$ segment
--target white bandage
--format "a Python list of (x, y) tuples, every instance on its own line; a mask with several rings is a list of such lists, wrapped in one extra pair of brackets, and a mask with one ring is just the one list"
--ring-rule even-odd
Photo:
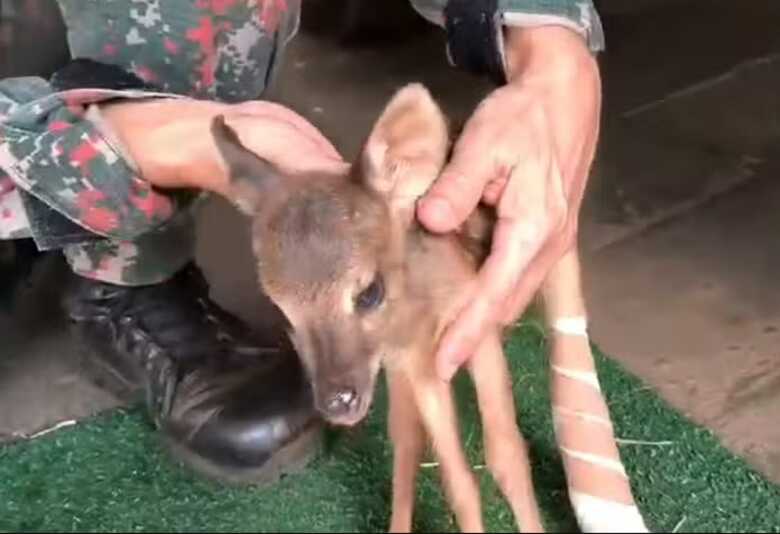
[(582, 531), (586, 533), (594, 532), (605, 533), (644, 533), (649, 532), (636, 505), (627, 505), (572, 491), (570, 497), (578, 523)]
[(561, 446), (559, 451), (575, 459), (593, 464), (599, 467), (610, 470), (623, 477), (624, 478), (628, 478), (622, 463), (618, 460), (599, 455), (572, 450)]
[(590, 423), (598, 424), (612, 428), (612, 424), (610, 419), (601, 416), (578, 410), (571, 409), (556, 405), (553, 405), (553, 415), (554, 421), (560, 420), (564, 417), (575, 417)]
[(576, 316), (574, 317), (563, 317), (556, 319), (553, 323), (552, 327), (554, 331), (566, 335), (571, 335), (584, 337), (588, 337), (587, 326), (587, 319), (583, 316)]
[(599, 391), (601, 391), (599, 380), (595, 372), (589, 371), (581, 371), (563, 368), (555, 365), (551, 365), (552, 370), (570, 379), (578, 381), (589, 385)]

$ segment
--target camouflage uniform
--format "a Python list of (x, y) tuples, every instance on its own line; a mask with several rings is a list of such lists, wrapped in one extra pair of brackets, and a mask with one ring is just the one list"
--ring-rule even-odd
[[(98, 105), (110, 99), (160, 97), (209, 99), (232, 102), (261, 98), (282, 60), (286, 44), (295, 36), (299, 22), (301, 0), (57, 0), (67, 29), (70, 55), (119, 65), (159, 88), (160, 92), (81, 89), (56, 92), (48, 81), (34, 76), (0, 80), (0, 239), (33, 238), (40, 249), (61, 248), (75, 273), (107, 282), (128, 285), (140, 285), (164, 281), (193, 257), (192, 205), (199, 196), (189, 191), (159, 192), (141, 177), (116, 140), (100, 127)], [(581, 32), (594, 52), (602, 49), (603, 39), (599, 19), (591, 0), (498, 0), (503, 23), (509, 25), (562, 24)], [(53, 234), (39, 208), (32, 210), (31, 197), (73, 222), (80, 232)], [(447, 0), (411, 0), (418, 12), (435, 24), (443, 24), (441, 13)]]

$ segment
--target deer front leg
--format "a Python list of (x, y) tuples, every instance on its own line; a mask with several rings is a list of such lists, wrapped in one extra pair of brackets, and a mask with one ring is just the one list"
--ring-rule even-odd
[(393, 446), (394, 457), (392, 491), (392, 508), (389, 532), (411, 532), (416, 488), (416, 479), (425, 444), (424, 428), (414, 398), (414, 392), (406, 375), (396, 369), (386, 369), (389, 397), (389, 412), (388, 421), (389, 433)]
[(470, 362), (468, 367), (475, 386), (482, 421), (486, 463), (512, 510), (520, 532), (544, 532), (535, 493), (530, 462), (526, 443), (517, 425), (511, 377), (498, 333), (486, 338)]
[(587, 332), (586, 311), (581, 287), (579, 259), (575, 248), (559, 261), (548, 276), (543, 289), (547, 322), (552, 328), (552, 344), (550, 357), (551, 379), (551, 391), (556, 437), (563, 459), (571, 501), (580, 526), (584, 532), (648, 532), (636, 503), (617, 447), (610, 415), (601, 390)]
[(414, 397), (427, 432), (431, 440), (434, 452), (439, 462), (442, 480), (446, 497), (455, 515), (461, 532), (484, 532), (481, 508), (481, 499), (476, 479), (468, 463), (460, 441), (458, 421), (450, 385), (434, 377), (433, 369), (425, 373), (411, 373), (409, 380), (414, 390)]

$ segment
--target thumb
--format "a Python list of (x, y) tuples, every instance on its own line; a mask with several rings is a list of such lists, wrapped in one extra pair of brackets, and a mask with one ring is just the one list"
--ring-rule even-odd
[(431, 232), (448, 232), (454, 230), (466, 220), (481, 200), (485, 186), (493, 178), (490, 174), (489, 152), (476, 150), (472, 148), (458, 150), (458, 146), (450, 162), (418, 203), (417, 214), (420, 221)]

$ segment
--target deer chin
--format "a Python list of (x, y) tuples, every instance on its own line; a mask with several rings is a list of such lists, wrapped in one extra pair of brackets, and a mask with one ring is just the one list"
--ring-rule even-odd
[(321, 414), (327, 423), (333, 426), (350, 428), (357, 425), (365, 419), (372, 403), (371, 398), (368, 399), (361, 397), (359, 406), (355, 412), (351, 414), (342, 416), (329, 416), (321, 412)]

